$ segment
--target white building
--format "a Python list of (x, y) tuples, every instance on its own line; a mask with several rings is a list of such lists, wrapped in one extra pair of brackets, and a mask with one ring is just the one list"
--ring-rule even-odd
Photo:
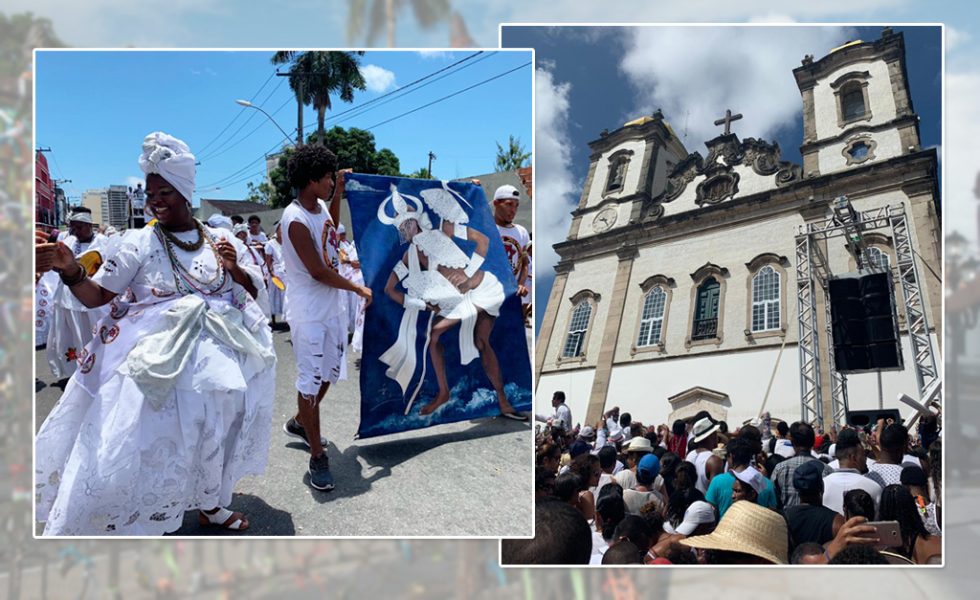
[[(808, 56), (793, 73), (801, 91), (804, 119), (803, 166), (781, 160), (778, 145), (726, 132), (707, 142), (707, 156), (687, 151), (661, 113), (630, 122), (590, 143), (590, 168), (566, 241), (555, 246), (561, 259), (538, 337), (536, 360), (538, 404), (547, 406), (554, 391), (563, 390), (573, 414), (583, 424), (594, 424), (606, 408), (615, 405), (645, 424), (667, 423), (705, 409), (734, 426), (759, 415), (764, 400), (773, 417), (797, 421), (801, 412), (796, 236), (802, 224), (826, 221), (833, 198), (846, 195), (858, 212), (885, 206), (902, 206), (908, 216), (934, 352), (939, 353), (941, 285), (923, 266), (940, 273), (941, 240), (936, 151), (920, 149), (918, 126), (907, 85), (903, 37), (887, 28), (876, 42), (846, 44), (817, 61)], [(881, 393), (886, 407), (893, 406), (899, 391), (917, 396), (914, 363), (907, 332), (902, 337), (905, 370), (882, 373)], [(850, 409), (878, 408), (879, 382), (874, 373), (847, 377)], [(832, 414), (823, 296), (816, 298), (822, 376), (820, 389), (824, 416)], [(873, 261), (896, 265), (896, 249), (889, 229), (864, 234)], [(856, 271), (855, 261), (840, 238), (821, 243), (832, 274)], [(906, 332), (904, 297), (898, 291), (899, 328)]]
[(103, 207), (107, 202), (108, 191), (103, 188), (87, 190), (83, 193), (81, 204), (91, 211), (93, 222), (98, 225), (103, 223)]

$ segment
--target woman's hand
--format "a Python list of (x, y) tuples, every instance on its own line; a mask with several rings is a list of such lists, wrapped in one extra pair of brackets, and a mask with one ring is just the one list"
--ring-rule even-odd
[(48, 234), (42, 231), (35, 231), (36, 272), (45, 272), (54, 269), (61, 270), (69, 268), (75, 261), (74, 256), (69, 248), (62, 243), (58, 242), (52, 243), (48, 243)]
[(234, 273), (238, 269), (237, 252), (234, 245), (226, 239), (222, 238), (215, 244), (221, 260), (221, 266), (230, 273)]

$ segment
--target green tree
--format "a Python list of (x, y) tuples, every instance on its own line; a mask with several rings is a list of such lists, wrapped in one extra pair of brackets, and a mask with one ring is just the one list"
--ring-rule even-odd
[[(381, 34), (382, 28), (385, 30), (387, 47), (395, 47), (395, 28), (398, 12), (406, 4), (410, 4), (416, 20), (423, 29), (428, 29), (440, 22), (449, 20), (450, 14), (450, 0), (353, 0), (349, 0), (348, 31), (348, 44), (354, 45), (355, 40), (363, 33), (366, 20), (368, 27), (366, 38), (367, 44), (373, 46)], [(372, 5), (368, 11), (368, 2)]]
[(531, 152), (526, 152), (519, 139), (510, 134), (506, 148), (497, 143), (497, 153), (495, 163), (496, 171), (498, 172), (515, 170), (519, 168), (524, 167), (531, 156)]
[[(338, 166), (342, 169), (350, 169), (358, 173), (400, 176), (400, 159), (388, 148), (376, 149), (374, 134), (358, 128), (346, 129), (336, 126), (324, 133), (324, 145), (338, 156)], [(294, 196), (286, 174), (286, 166), (293, 149), (287, 148), (279, 157), (276, 167), (270, 172), (269, 203), (276, 208), (287, 205)], [(307, 142), (311, 144), (319, 143), (321, 137), (315, 133), (308, 136)]]
[(279, 156), (277, 165), (269, 174), (271, 185), (269, 200), (270, 205), (275, 208), (281, 208), (286, 206), (291, 202), (295, 195), (291, 185), (288, 179), (286, 167), (289, 159), (293, 152), (293, 148), (285, 148)]
[(268, 182), (262, 182), (257, 185), (252, 182), (247, 182), (248, 194), (246, 200), (263, 204), (271, 204), (271, 197), (274, 191), (273, 186)]
[(430, 172), (426, 167), (422, 167), (412, 173), (406, 175), (404, 176), (410, 178), (423, 179), (433, 179)]
[(317, 51), (302, 52), (290, 51), (277, 51), (272, 58), (273, 64), (290, 64), (289, 85), (302, 105), (312, 105), (317, 112), (317, 127), (318, 139), (324, 139), (325, 130), (324, 124), (326, 112), (332, 108), (331, 95), (335, 95), (348, 104), (353, 101), (354, 91), (366, 89), (366, 83), (360, 71), (359, 58), (365, 52)]
[(400, 162), (397, 156), (389, 149), (384, 148), (377, 152), (375, 159), (375, 173), (388, 176), (400, 176)]

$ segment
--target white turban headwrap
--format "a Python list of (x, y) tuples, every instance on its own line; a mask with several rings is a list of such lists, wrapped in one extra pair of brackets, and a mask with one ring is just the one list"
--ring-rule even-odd
[(190, 203), (195, 186), (196, 166), (196, 158), (191, 152), (186, 143), (174, 137), (162, 132), (153, 132), (145, 137), (142, 148), (142, 153), (139, 159), (139, 166), (145, 174), (155, 173), (161, 176), (169, 183)]
[(223, 228), (232, 231), (234, 226), (230, 218), (224, 215), (217, 213), (208, 218), (207, 223), (210, 226), (214, 228)]

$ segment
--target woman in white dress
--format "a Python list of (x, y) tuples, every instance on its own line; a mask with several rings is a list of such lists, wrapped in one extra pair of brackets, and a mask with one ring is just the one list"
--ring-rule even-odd
[(222, 508), (230, 503), (236, 482), (244, 475), (262, 473), (267, 459), (276, 363), (269, 326), (254, 300), (264, 283), (241, 243), (225, 231), (208, 228), (192, 217), (189, 202), (194, 186), (194, 156), (182, 141), (159, 132), (146, 137), (139, 163), (146, 175), (146, 199), (158, 222), (116, 237), (99, 272), (89, 279), (64, 244), (46, 244), (40, 235), (36, 252), (38, 270), (59, 270), (63, 283), (87, 307), (110, 305), (110, 314), (101, 323), (96, 337), (81, 353), (78, 370), (36, 436), (35, 473), (37, 520), (46, 522), (44, 535), (158, 535), (179, 529), (184, 511), (200, 509), (199, 523), (239, 531), (249, 527), (245, 515)]

